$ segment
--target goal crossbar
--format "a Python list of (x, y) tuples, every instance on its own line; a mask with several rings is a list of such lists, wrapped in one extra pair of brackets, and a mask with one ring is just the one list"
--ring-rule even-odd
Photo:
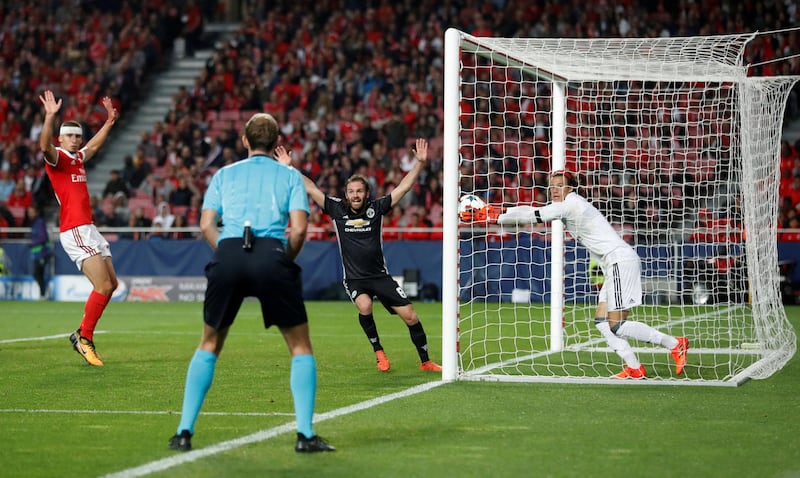
[[(511, 67), (518, 68), (550, 81), (573, 81), (590, 80), (607, 81), (622, 80), (663, 81), (665, 77), (687, 81), (726, 81), (746, 75), (742, 65), (744, 46), (755, 37), (756, 33), (712, 37), (711, 42), (705, 37), (626, 39), (542, 39), (538, 38), (518, 39), (477, 37), (461, 32), (461, 49), (494, 61), (500, 61)], [(569, 64), (562, 60), (567, 53), (572, 58)]]

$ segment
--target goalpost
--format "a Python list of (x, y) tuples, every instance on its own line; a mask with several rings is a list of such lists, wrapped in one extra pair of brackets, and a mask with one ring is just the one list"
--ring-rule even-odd
[[(798, 77), (750, 78), (743, 63), (744, 47), (756, 34), (684, 38), (632, 39), (592, 39), (478, 38), (451, 28), (445, 34), (443, 310), (443, 379), (450, 380), (546, 381), (590, 383), (653, 383), (692, 385), (737, 385), (750, 378), (767, 378), (781, 368), (796, 352), (796, 337), (784, 311), (778, 289), (777, 238), (779, 159), (782, 119), (787, 97)], [(646, 381), (611, 380), (623, 365), (592, 324), (601, 280), (586, 252), (564, 230), (561, 223), (515, 228), (459, 224), (457, 212), (458, 197), (471, 193), (494, 205), (546, 204), (548, 172), (565, 168), (578, 174), (581, 193), (601, 211), (641, 258), (645, 304), (631, 310), (631, 317), (674, 336), (688, 336), (691, 345), (684, 374), (677, 376), (667, 349), (630, 341), (649, 374)]]

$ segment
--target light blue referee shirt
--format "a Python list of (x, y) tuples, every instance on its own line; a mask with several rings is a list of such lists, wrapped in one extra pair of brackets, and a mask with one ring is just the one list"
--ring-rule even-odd
[(295, 210), (303, 210), (310, 215), (308, 198), (301, 174), (295, 169), (282, 164), (265, 155), (256, 155), (221, 168), (213, 176), (206, 192), (202, 208), (215, 210), (222, 219), (223, 225), (217, 242), (229, 238), (242, 238), (245, 221), (250, 221), (254, 237), (265, 237), (279, 239), (286, 245), (286, 231), (289, 221), (289, 212)]

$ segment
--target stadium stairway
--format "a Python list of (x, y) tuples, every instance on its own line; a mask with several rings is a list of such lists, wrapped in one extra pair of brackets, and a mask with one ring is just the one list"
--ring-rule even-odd
[[(133, 111), (123, 115), (98, 155), (94, 165), (87, 172), (88, 187), (91, 195), (101, 195), (112, 170), (123, 168), (125, 156), (134, 154), (144, 132), (152, 131), (154, 124), (163, 120), (173, 105), (173, 98), (181, 84), (191, 91), (195, 81), (213, 53), (213, 48), (197, 49), (193, 57), (186, 57), (176, 48), (175, 54), (168, 66), (151, 78), (145, 88), (144, 96), (138, 103), (138, 107)], [(207, 24), (204, 33), (205, 44), (213, 47), (217, 41), (226, 40), (240, 25), (232, 23)]]

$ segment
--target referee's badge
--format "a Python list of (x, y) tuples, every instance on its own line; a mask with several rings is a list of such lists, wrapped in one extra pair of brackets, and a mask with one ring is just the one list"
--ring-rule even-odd
[(375, 217), (375, 210), (371, 207), (369, 207), (366, 212), (366, 216), (371, 219)]

